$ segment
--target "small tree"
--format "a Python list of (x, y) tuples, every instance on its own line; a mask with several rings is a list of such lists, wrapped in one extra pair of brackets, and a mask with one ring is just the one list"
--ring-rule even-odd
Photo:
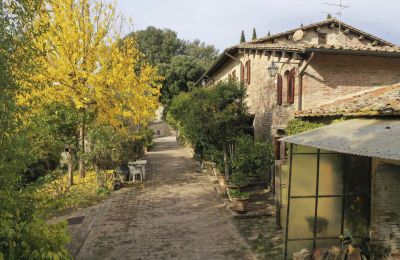
[(328, 12), (327, 17), (328, 20), (333, 18), (331, 14), (329, 13)]
[(256, 40), (257, 39), (257, 35), (255, 27), (254, 29), (253, 27), (252, 40)]
[(242, 43), (246, 42), (244, 31), (242, 30), (240, 39), (240, 43)]
[(214, 149), (220, 151), (224, 158), (225, 176), (229, 179), (230, 171), (230, 163), (228, 149), (228, 144), (237, 136), (243, 134), (243, 128), (240, 127), (248, 121), (247, 107), (245, 101), (246, 93), (246, 89), (244, 85), (235, 81), (234, 80), (218, 82), (214, 87), (209, 89), (201, 88), (189, 93), (185, 93), (181, 94), (173, 100), (170, 109), (170, 116), (173, 118), (181, 133), (194, 147), (196, 152), (203, 158), (207, 150)]
[(267, 36), (271, 36), (271, 32), (269, 30)]

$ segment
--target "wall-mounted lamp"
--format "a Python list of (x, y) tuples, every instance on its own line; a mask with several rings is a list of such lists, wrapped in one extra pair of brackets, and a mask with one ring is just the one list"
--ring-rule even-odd
[(286, 64), (293, 64), (298, 65), (301, 63), (297, 62), (292, 62), (288, 61), (284, 62), (280, 62), (272, 61), (271, 65), (267, 68), (268, 70), (268, 72), (271, 78), (276, 77), (278, 70), (278, 66), (276, 65), (277, 63)]
[(275, 62), (273, 61), (271, 65), (271, 66), (268, 67), (267, 70), (268, 68), (268, 72), (270, 76), (271, 77), (276, 77), (278, 70), (278, 68)]

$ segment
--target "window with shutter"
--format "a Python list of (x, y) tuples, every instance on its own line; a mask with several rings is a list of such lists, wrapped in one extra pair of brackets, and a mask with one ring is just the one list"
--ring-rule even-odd
[(247, 61), (246, 66), (247, 64), (247, 84), (250, 84), (251, 68), (250, 65), (250, 61), (251, 60)]
[(245, 82), (245, 77), (244, 79), (245, 75), (245, 67), (242, 63), (240, 73), (240, 78), (241, 82)]
[(294, 102), (295, 83), (295, 69), (293, 69), (289, 72), (288, 77), (288, 86), (287, 97), (287, 101), (289, 104), (293, 104)]
[(281, 75), (279, 74), (278, 73), (277, 80), (277, 105), (282, 105), (282, 89), (283, 79)]

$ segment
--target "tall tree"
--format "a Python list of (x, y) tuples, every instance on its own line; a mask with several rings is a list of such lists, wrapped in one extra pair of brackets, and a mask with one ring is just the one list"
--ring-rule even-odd
[(146, 29), (129, 34), (127, 38), (136, 38), (139, 50), (144, 53), (143, 59), (153, 65), (158, 67), (160, 73), (165, 79), (161, 93), (160, 99), (164, 106), (164, 111), (167, 111), (173, 97), (192, 88), (194, 84), (216, 59), (218, 52), (213, 45), (207, 45), (199, 40), (189, 41), (183, 40), (178, 38), (176, 32), (169, 29), (159, 29), (151, 26)]
[(174, 56), (184, 54), (185, 43), (177, 37), (177, 33), (169, 29), (159, 29), (153, 26), (149, 26), (144, 30), (140, 30), (136, 32), (130, 33), (126, 38), (132, 37), (136, 38), (139, 50), (144, 54), (144, 59), (152, 65), (156, 65), (164, 63), (169, 63)]
[(252, 40), (256, 40), (257, 39), (257, 35), (255, 27), (254, 29), (253, 27)]
[(329, 19), (327, 20), (332, 19), (332, 15), (329, 13), (328, 12), (326, 19)]
[(269, 30), (267, 36), (271, 36), (271, 32)]
[(79, 130), (81, 143), (79, 168), (81, 177), (85, 177), (85, 166), (84, 161), (85, 147), (86, 115), (88, 110), (95, 111), (99, 120), (115, 126), (122, 125), (125, 118), (131, 117), (136, 124), (142, 124), (146, 122), (152, 117), (157, 105), (157, 98), (159, 94), (158, 77), (155, 70), (151, 66), (139, 63), (141, 54), (137, 49), (133, 38), (122, 41), (114, 41), (119, 38), (116, 29), (117, 18), (114, 6), (103, 1), (75, 0), (49, 0), (42, 5), (47, 14), (40, 17), (39, 22), (47, 24), (48, 31), (36, 39), (36, 46), (41, 49), (43, 54), (37, 61), (42, 70), (33, 78), (39, 82), (43, 83), (44, 87), (32, 95), (45, 103), (57, 101), (62, 102), (80, 111), (81, 115)]
[(244, 31), (242, 30), (240, 39), (240, 43), (242, 43), (246, 42)]

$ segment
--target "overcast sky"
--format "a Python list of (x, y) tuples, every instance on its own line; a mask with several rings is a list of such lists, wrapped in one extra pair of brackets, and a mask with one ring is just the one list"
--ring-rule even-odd
[[(124, 16), (132, 18), (134, 23), (134, 30), (143, 29), (150, 25), (160, 28), (170, 28), (178, 33), (178, 37), (189, 40), (197, 39), (216, 46), (220, 51), (239, 42), (241, 30), (245, 30), (247, 41), (251, 38), (252, 28), (255, 27), (259, 37), (267, 34), (269, 30), (273, 33), (277, 33), (300, 26), (301, 22), (305, 25), (325, 19), (327, 11), (334, 13), (338, 11), (337, 7), (328, 6), (321, 3), (338, 3), (338, 0), (215, 0), (117, 0), (117, 6)], [(400, 0), (343, 0), (344, 4), (349, 5), (349, 9), (344, 9), (342, 20), (355, 27), (394, 43), (400, 46)]]

